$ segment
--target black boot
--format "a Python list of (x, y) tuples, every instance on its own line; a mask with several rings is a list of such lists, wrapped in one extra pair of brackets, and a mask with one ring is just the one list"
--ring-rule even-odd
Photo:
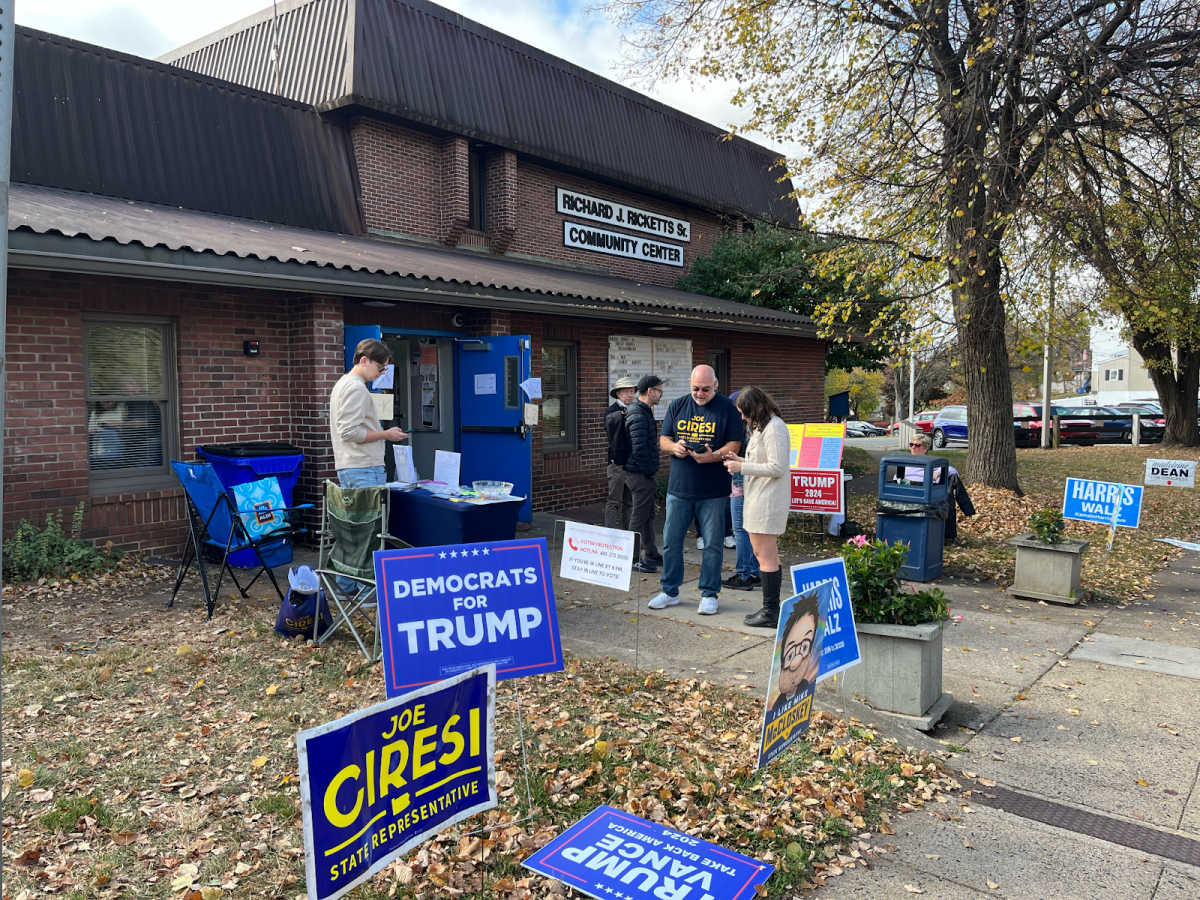
[(773, 572), (761, 571), (763, 598), (763, 607), (757, 612), (746, 616), (744, 621), (747, 626), (777, 628), (779, 616), (780, 598), (780, 591), (782, 576), (782, 570), (777, 570)]

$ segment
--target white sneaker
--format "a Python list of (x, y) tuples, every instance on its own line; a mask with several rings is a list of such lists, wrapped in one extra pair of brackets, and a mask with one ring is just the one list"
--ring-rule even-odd
[(703, 550), (705, 546), (704, 540), (702, 536), (698, 536), (696, 540), (695, 546), (697, 550)]
[(651, 609), (663, 609), (669, 606), (678, 605), (680, 601), (678, 597), (673, 597), (664, 592), (661, 592), (650, 601), (647, 606)]
[(711, 595), (706, 595), (701, 598), (698, 611), (702, 615), (715, 615), (718, 611), (718, 597)]
[(736, 549), (736, 542), (734, 536), (728, 535), (724, 537), (723, 545), (727, 549)]

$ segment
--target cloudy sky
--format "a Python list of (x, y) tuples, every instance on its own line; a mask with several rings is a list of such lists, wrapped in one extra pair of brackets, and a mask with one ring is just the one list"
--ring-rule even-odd
[[(733, 92), (729, 84), (660, 82), (649, 88), (622, 76), (617, 67), (620, 50), (620, 32), (600, 14), (586, 11), (598, 0), (506, 0), (502, 3), (479, 0), (442, 0), (442, 4), (464, 15), (588, 69), (648, 93), (663, 102), (724, 128), (745, 121), (745, 114), (728, 102)], [(163, 2), (159, 0), (18, 0), (15, 9), (17, 23), (151, 58), (226, 26), (269, 5), (265, 0), (206, 0), (202, 3)], [(757, 135), (747, 134), (747, 138), (781, 151), (786, 149)]]

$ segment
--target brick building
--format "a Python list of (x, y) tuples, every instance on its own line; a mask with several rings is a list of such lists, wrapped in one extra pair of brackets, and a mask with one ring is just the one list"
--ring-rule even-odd
[[(822, 416), (824, 344), (807, 318), (679, 292), (675, 281), (726, 230), (762, 218), (795, 223), (798, 214), (772, 153), (563, 61), (421, 0), (291, 0), (186, 47), (154, 62), (23, 28), (17, 34), (9, 273), (4, 479), (5, 524), (86, 503), (88, 536), (166, 554), (180, 548), (185, 530), (182, 493), (165, 462), (193, 458), (198, 445), (251, 440), (289, 441), (306, 452), (298, 500), (314, 502), (322, 479), (332, 476), (326, 397), (360, 338), (377, 335), (396, 353), (395, 383), (383, 403), (412, 438), (418, 471), (429, 478), (436, 449), (461, 450), (465, 480), (492, 476), (529, 485), (533, 510), (593, 503), (604, 495), (605, 447), (601, 421), (610, 385), (622, 374), (659, 373), (678, 396), (693, 364), (713, 363), (724, 388), (756, 383), (774, 393), (791, 422)], [(533, 426), (528, 409), (530, 377), (542, 379)]]

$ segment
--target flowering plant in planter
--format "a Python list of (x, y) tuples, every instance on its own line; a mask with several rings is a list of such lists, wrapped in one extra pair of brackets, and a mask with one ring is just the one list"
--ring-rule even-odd
[(870, 541), (863, 535), (849, 540), (843, 553), (853, 603), (856, 623), (911, 625), (942, 621), (948, 619), (948, 600), (939, 588), (930, 588), (919, 592), (914, 589), (907, 593), (902, 591), (899, 574), (909, 548), (901, 543), (889, 544), (881, 540)]

